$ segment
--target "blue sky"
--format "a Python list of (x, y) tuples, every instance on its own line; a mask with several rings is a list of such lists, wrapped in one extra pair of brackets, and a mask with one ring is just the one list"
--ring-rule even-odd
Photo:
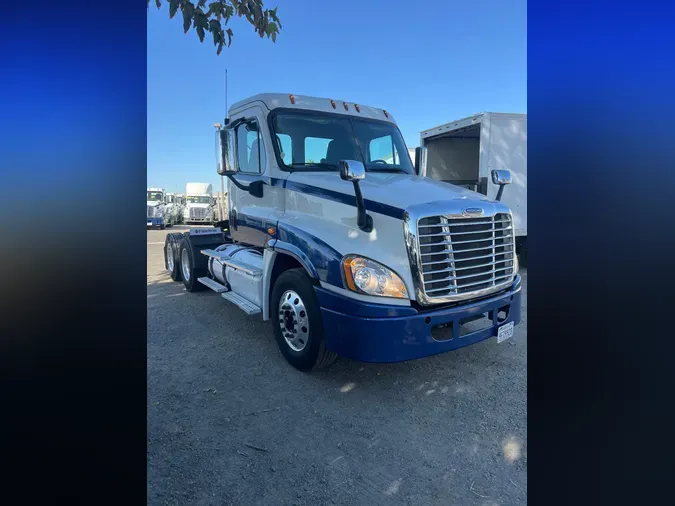
[(217, 56), (210, 37), (201, 44), (194, 30), (183, 35), (181, 15), (169, 20), (167, 4), (158, 10), (152, 1), (148, 10), (147, 79), (148, 185), (165, 187), (171, 191), (183, 190), (187, 181), (212, 182), (215, 189), (221, 187), (215, 169), (214, 124), (225, 117), (224, 72), (227, 67), (229, 104), (253, 94), (264, 92), (294, 93), (345, 100), (387, 109), (394, 115), (408, 147), (417, 147), (421, 130), (482, 111), (527, 112), (526, 0), (486, 0), (479, 2), (430, 1), (417, 3), (379, 0), (275, 0), (265, 0), (266, 8), (277, 6), (283, 28), (275, 43), (258, 37), (244, 19), (233, 18), (229, 25), (235, 33), (232, 45)]

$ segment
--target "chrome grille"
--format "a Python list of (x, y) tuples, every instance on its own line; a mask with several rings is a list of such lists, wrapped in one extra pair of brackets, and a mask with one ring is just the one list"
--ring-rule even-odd
[(190, 218), (205, 218), (207, 213), (206, 214), (207, 209), (205, 208), (199, 208), (191, 207), (189, 211), (189, 214)]
[(513, 226), (511, 215), (506, 213), (500, 213), (490, 217), (473, 218), (436, 216), (423, 218), (418, 221), (418, 244), (420, 255), (420, 277), (422, 281), (422, 288), (429, 299), (442, 298), (495, 290), (511, 282), (514, 277), (514, 250), (515, 246)]
[(156, 216), (155, 215), (156, 206), (147, 206), (147, 216), (148, 218)]

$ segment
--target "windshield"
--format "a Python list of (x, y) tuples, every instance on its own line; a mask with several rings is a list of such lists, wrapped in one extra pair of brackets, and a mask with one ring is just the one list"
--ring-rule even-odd
[(147, 201), (160, 201), (160, 203), (163, 199), (163, 194), (162, 192), (154, 191), (147, 191)]
[(187, 196), (187, 203), (191, 203), (208, 204), (210, 203), (210, 197), (206, 196)]
[(401, 172), (410, 174), (414, 172), (410, 158), (401, 135), (397, 127), (390, 123), (333, 114), (290, 111), (276, 113), (272, 121), (273, 129), (278, 141), (276, 147), (278, 156), (284, 167), (291, 170), (338, 170), (340, 160), (357, 160), (363, 163), (368, 172)]

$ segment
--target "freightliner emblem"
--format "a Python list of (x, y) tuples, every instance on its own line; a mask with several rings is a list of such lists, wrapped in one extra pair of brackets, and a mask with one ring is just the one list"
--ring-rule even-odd
[(482, 215), (484, 211), (483, 210), (482, 208), (467, 208), (462, 211), (462, 214), (466, 216), (471, 215), (471, 216)]

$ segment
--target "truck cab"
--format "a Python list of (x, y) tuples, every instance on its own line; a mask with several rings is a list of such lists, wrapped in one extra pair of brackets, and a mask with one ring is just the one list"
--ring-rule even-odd
[(164, 229), (169, 219), (166, 206), (166, 197), (164, 189), (160, 188), (147, 188), (147, 206), (146, 227), (159, 227), (160, 229)]
[(186, 223), (206, 223), (211, 224), (214, 220), (214, 201), (212, 193), (212, 185), (207, 183), (187, 183), (186, 188), (186, 204), (183, 213), (183, 218)]
[[(189, 291), (208, 287), (250, 314), (261, 312), (264, 320), (271, 320), (275, 338), (284, 357), (299, 370), (310, 370), (329, 364), (339, 355), (367, 362), (396, 362), (445, 352), (489, 338), (507, 339), (520, 319), (520, 286), (511, 212), (503, 203), (472, 191), (418, 175), (394, 118), (389, 111), (337, 100), (282, 94), (261, 94), (233, 104), (225, 123), (217, 133), (217, 172), (227, 177), (228, 217), (227, 230), (208, 234), (193, 232), (167, 238), (167, 266), (174, 279), (181, 277)], [(501, 188), (510, 181), (507, 170), (492, 175)], [(466, 331), (466, 323), (482, 321), (479, 330)]]
[(167, 192), (166, 195), (166, 227), (172, 226), (180, 221), (180, 213), (181, 211), (179, 203), (178, 198), (175, 193)]

